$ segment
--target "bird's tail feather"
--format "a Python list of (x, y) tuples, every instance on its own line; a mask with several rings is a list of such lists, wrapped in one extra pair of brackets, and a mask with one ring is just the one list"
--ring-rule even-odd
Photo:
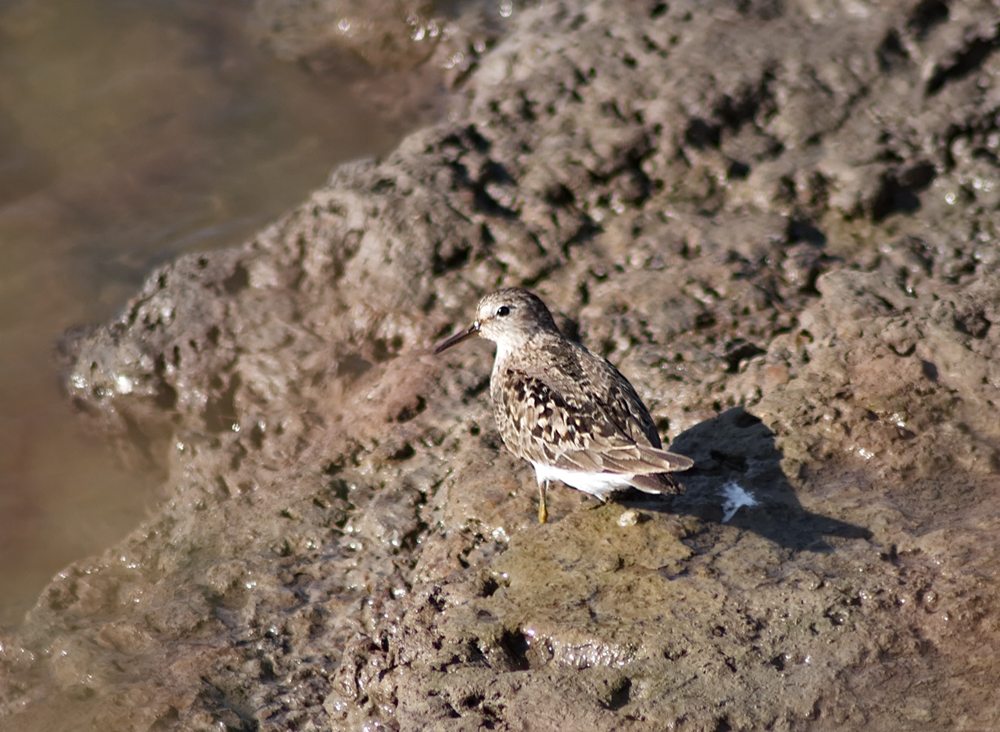
[(637, 489), (646, 493), (661, 494), (678, 494), (682, 492), (682, 488), (673, 476), (669, 473), (654, 473), (656, 474), (636, 475), (630, 480), (630, 484)]

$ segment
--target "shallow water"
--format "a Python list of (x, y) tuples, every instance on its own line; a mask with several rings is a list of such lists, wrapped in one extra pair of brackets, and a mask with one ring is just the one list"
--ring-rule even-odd
[[(74, 559), (102, 550), (137, 525), (152, 498), (152, 478), (123, 471), (100, 440), (83, 436), (60, 391), (53, 346), (67, 327), (107, 320), (134, 290), (151, 266), (183, 252), (237, 243), (320, 185), (337, 162), (387, 151), (405, 130), (397, 121), (377, 118), (358, 97), (356, 79), (335, 73), (317, 79), (298, 65), (279, 62), (260, 50), (243, 31), (251, 3), (243, 0), (132, 2), (128, 0), (26, 0), (0, 5), (0, 568), (0, 625), (16, 624), (52, 574)], [(379, 82), (367, 79), (366, 94)]]

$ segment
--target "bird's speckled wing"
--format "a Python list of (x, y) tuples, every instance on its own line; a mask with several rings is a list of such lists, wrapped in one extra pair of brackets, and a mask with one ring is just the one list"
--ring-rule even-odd
[(567, 348), (565, 342), (543, 343), (533, 350), (533, 360), (530, 366), (513, 357), (498, 365), (490, 386), (498, 428), (508, 448), (524, 459), (574, 471), (644, 475), (687, 469), (691, 464), (690, 459), (660, 449), (660, 440), (651, 417), (631, 385), (612, 365), (579, 347)]

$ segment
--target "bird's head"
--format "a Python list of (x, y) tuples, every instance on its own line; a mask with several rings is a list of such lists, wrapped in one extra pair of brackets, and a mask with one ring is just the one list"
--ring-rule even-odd
[(560, 333), (549, 310), (542, 300), (527, 290), (515, 287), (502, 289), (487, 295), (481, 299), (478, 305), (476, 318), (469, 328), (447, 339), (434, 350), (439, 353), (473, 336), (477, 335), (497, 343), (499, 348), (506, 350), (517, 347), (539, 332)]

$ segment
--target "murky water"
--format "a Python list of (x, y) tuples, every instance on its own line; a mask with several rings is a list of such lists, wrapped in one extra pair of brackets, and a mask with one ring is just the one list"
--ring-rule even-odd
[(151, 498), (151, 479), (122, 471), (101, 441), (84, 437), (62, 397), (53, 356), (55, 342), (68, 326), (106, 320), (131, 294), (152, 265), (186, 251), (236, 243), (304, 197), (339, 161), (387, 151), (402, 133), (399, 125), (366, 112), (350, 79), (334, 73), (317, 79), (297, 65), (279, 62), (257, 48), (243, 31), (250, 5), (248, 0), (134, 2), (126, 0), (28, 0), (0, 4), (0, 625), (15, 624), (51, 575), (73, 559), (102, 550), (137, 524)]

